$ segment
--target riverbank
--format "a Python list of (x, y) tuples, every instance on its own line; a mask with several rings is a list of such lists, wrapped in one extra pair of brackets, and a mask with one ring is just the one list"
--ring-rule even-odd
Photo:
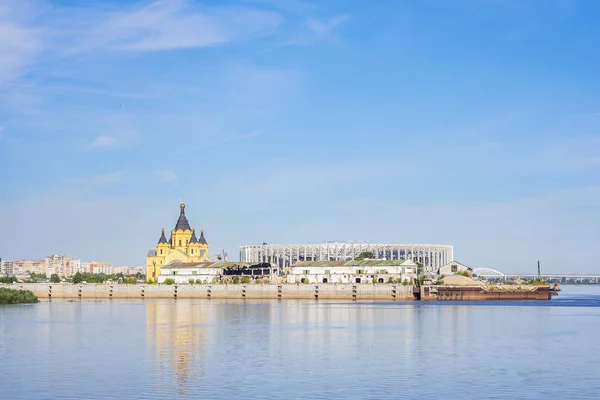
[(28, 290), (32, 292), (42, 300), (61, 299), (165, 299), (169, 298), (178, 299), (319, 299), (346, 300), (414, 300), (413, 287), (409, 286), (389, 284), (320, 284), (316, 285), (308, 284), (228, 284), (203, 285), (199, 284), (171, 285), (141, 285), (71, 284), (18, 284), (16, 285), (5, 285), (15, 289)]
[(376, 300), (392, 301), (423, 300), (544, 300), (552, 298), (548, 288), (529, 288), (509, 291), (497, 290), (489, 291), (479, 287), (439, 286), (423, 287), (419, 292), (413, 285), (390, 284), (227, 284), (138, 285), (117, 284), (15, 284), (0, 286), (3, 287), (31, 292), (41, 300), (62, 299), (207, 299), (283, 299)]

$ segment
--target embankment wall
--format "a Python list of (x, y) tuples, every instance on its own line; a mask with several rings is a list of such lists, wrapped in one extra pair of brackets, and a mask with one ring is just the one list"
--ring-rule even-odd
[(219, 284), (207, 285), (176, 285), (76, 284), (3, 284), (2, 287), (32, 291), (40, 300), (63, 299), (214, 299), (307, 299), (356, 300), (414, 300), (412, 286), (389, 284), (255, 284), (245, 285), (241, 284), (231, 285)]

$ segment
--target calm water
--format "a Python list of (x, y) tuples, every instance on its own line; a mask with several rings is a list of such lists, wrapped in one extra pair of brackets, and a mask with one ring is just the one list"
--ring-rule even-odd
[(418, 303), (275, 301), (221, 301), (193, 300), (45, 302), (38, 305), (0, 306), (0, 399), (143, 399), (162, 398), (254, 399), (259, 398), (286, 399), (413, 398), (470, 399), (600, 399), (600, 287), (564, 287), (560, 296), (549, 302), (424, 304)]

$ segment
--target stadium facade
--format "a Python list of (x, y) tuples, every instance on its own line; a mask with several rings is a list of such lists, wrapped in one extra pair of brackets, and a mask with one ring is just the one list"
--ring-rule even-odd
[(338, 242), (326, 242), (319, 244), (268, 244), (241, 246), (240, 251), (240, 261), (254, 263), (265, 262), (278, 265), (282, 268), (288, 267), (299, 261), (336, 261), (353, 260), (364, 252), (372, 252), (375, 259), (400, 260), (411, 260), (423, 264), (425, 271), (435, 271), (440, 267), (454, 260), (452, 245), (406, 244), (385, 244)]

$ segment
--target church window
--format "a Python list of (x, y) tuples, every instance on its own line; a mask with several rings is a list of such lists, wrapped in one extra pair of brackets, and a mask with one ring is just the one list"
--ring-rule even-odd
[(195, 253), (194, 252), (193, 248), (192, 250), (191, 248), (191, 254)]
[(181, 240), (179, 240), (179, 246), (183, 245), (182, 244)]
[(162, 248), (160, 251), (160, 254), (164, 253), (163, 252)]

